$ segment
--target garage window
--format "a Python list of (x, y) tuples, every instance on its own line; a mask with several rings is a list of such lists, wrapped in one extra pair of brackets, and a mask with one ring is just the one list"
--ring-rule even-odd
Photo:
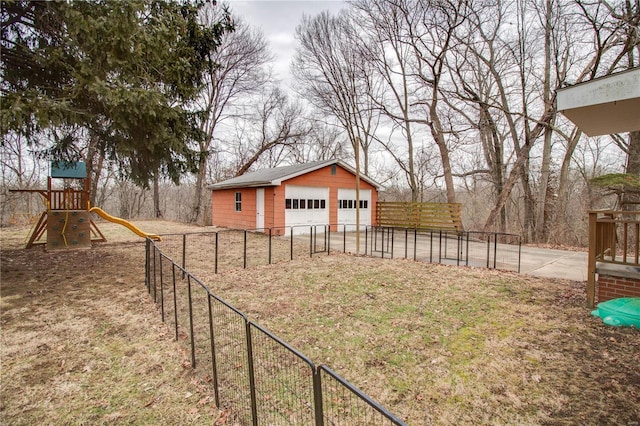
[(241, 206), (242, 202), (241, 192), (236, 192), (235, 195), (235, 211), (238, 212), (242, 211), (242, 210)]
[[(340, 209), (355, 209), (358, 204), (356, 200), (348, 199), (350, 200), (344, 199), (340, 199), (342, 200), (338, 200), (339, 208)], [(368, 200), (359, 200), (359, 207), (362, 209), (367, 209), (368, 207)]]
[(304, 209), (308, 210), (321, 209), (326, 209), (326, 199), (306, 199), (286, 198), (285, 201), (285, 209), (290, 210), (295, 210)]

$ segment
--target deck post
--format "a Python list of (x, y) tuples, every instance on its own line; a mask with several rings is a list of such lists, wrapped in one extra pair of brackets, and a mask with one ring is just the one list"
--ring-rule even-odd
[(598, 213), (594, 211), (589, 212), (588, 230), (589, 240), (587, 274), (587, 307), (592, 308), (595, 306), (596, 268), (597, 233), (596, 231), (597, 215)]

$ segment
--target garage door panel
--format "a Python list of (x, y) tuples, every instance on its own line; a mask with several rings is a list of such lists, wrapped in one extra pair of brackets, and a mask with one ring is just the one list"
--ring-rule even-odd
[[(338, 224), (356, 224), (356, 189), (338, 188)], [(371, 190), (367, 189), (368, 190), (360, 190), (359, 198), (360, 202), (360, 226), (367, 226), (371, 225)]]
[(301, 225), (324, 225), (329, 223), (329, 187), (311, 187), (287, 185), (285, 188), (285, 226), (295, 226), (294, 232), (299, 233), (307, 233), (310, 229)]

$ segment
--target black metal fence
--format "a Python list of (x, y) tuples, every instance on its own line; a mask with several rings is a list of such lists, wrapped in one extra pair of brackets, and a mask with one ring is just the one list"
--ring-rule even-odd
[(355, 225), (322, 225), (254, 230), (222, 230), (200, 233), (163, 235), (163, 240), (159, 245), (165, 253), (183, 268), (202, 278), (226, 270), (252, 267), (334, 252), (352, 253), (381, 258), (404, 258), (424, 262), (488, 268), (520, 272), (521, 237), (513, 234), (438, 230), (428, 231), (404, 228), (363, 226), (358, 234)]
[(370, 227), (365, 230), (365, 251), (365, 255), (392, 258), (396, 257), (431, 263), (450, 264), (460, 266), (485, 267), (491, 269), (509, 270), (520, 272), (521, 250), (521, 236), (503, 233), (488, 233), (476, 231), (464, 231), (432, 230), (428, 231), (404, 228)]
[(146, 280), (148, 290), (161, 310), (162, 320), (170, 324), (175, 331), (175, 339), (188, 345), (192, 367), (212, 382), (217, 406), (230, 409), (241, 425), (269, 424), (310, 425), (400, 425), (404, 423), (326, 366), (317, 366), (305, 356), (260, 326), (248, 320), (247, 316), (214, 294), (203, 282), (221, 271), (252, 267), (336, 252), (353, 253), (384, 258), (405, 258), (419, 261), (515, 270), (519, 272), (521, 243), (519, 236), (495, 233), (439, 231), (420, 231), (412, 229), (383, 227), (364, 227), (357, 233), (354, 225), (324, 225), (281, 229), (245, 230), (220, 230), (209, 232), (162, 235), (162, 242), (147, 241), (147, 257)]
[[(157, 244), (147, 238), (146, 263), (146, 284), (149, 292), (160, 308), (162, 319), (174, 328), (176, 339), (185, 343), (190, 349), (191, 366), (212, 382), (217, 407), (230, 409), (238, 423), (245, 425), (405, 425), (403, 422), (326, 366), (316, 366), (312, 361), (265, 329), (247, 319), (246, 315), (212, 293), (206, 285), (160, 249)], [(217, 242), (214, 252), (219, 254), (218, 247), (221, 235), (206, 235)], [(184, 266), (187, 256), (183, 255), (181, 259)], [(249, 235), (242, 233), (243, 240)], [(188, 246), (183, 238), (184, 247)]]

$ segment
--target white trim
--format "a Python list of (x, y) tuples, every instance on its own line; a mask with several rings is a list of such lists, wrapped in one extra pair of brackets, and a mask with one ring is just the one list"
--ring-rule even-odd
[(264, 209), (265, 193), (264, 188), (257, 188), (256, 191), (256, 229), (263, 229), (265, 225), (264, 226), (265, 218), (265, 207)]

